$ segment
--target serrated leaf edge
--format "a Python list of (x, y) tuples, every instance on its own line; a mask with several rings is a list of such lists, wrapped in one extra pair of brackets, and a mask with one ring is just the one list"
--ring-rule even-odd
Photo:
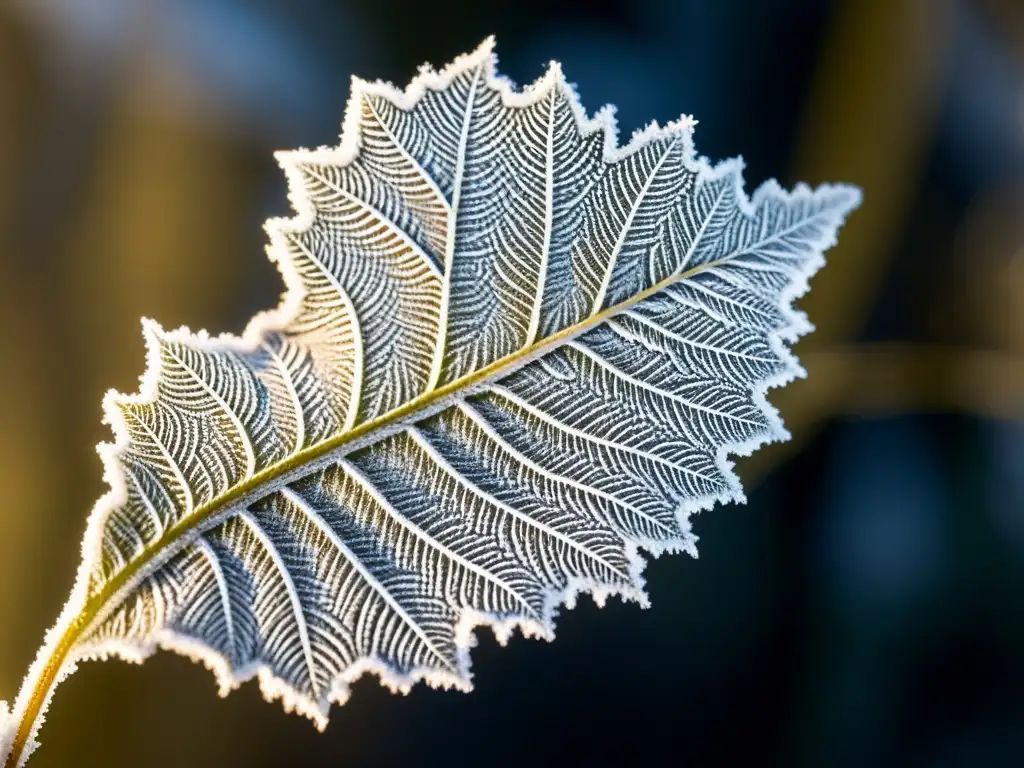
[[(266, 333), (283, 328), (296, 313), (303, 294), (299, 276), (282, 249), (281, 234), (306, 230), (313, 220), (313, 206), (299, 179), (298, 162), (350, 163), (359, 153), (359, 100), (365, 95), (380, 95), (409, 110), (428, 89), (443, 89), (458, 75), (482, 64), (490, 86), (499, 90), (506, 104), (526, 106), (548, 94), (545, 87), (562, 86), (583, 136), (604, 131), (604, 159), (609, 163), (628, 156), (653, 140), (671, 135), (682, 136), (687, 166), (698, 170), (698, 184), (735, 173), (736, 198), (742, 214), (751, 217), (763, 198), (775, 196), (788, 201), (830, 191), (844, 191), (848, 198), (839, 220), (862, 201), (859, 189), (846, 185), (823, 185), (814, 191), (801, 182), (789, 193), (770, 179), (748, 197), (744, 189), (741, 157), (711, 166), (706, 157), (694, 158), (692, 131), (697, 122), (687, 115), (662, 127), (656, 121), (635, 132), (628, 143), (618, 147), (618, 130), (613, 107), (607, 105), (588, 118), (573, 87), (562, 78), (561, 69), (554, 62), (544, 75), (518, 93), (510, 79), (497, 73), (492, 36), (472, 52), (458, 57), (439, 72), (424, 64), (404, 91), (384, 81), (369, 82), (353, 76), (339, 146), (307, 150), (291, 150), (274, 153), (288, 180), (288, 197), (296, 215), (268, 220), (264, 227), (271, 239), (267, 254), (281, 272), (286, 290), (278, 307), (254, 315), (240, 338), (228, 333), (213, 337), (204, 331), (193, 332), (184, 326), (167, 333), (155, 321), (143, 318), (147, 364), (137, 394), (125, 395), (110, 389), (103, 399), (104, 422), (111, 426), (115, 440), (97, 445), (109, 488), (90, 513), (82, 546), (83, 557), (71, 594), (27, 674), (12, 711), (0, 718), (0, 761), (7, 756), (34, 689), (59, 643), (75, 622), (87, 602), (87, 584), (108, 515), (128, 498), (116, 457), (130, 442), (118, 403), (148, 404), (155, 401), (161, 366), (157, 337), (220, 349), (225, 345), (252, 352)], [(331, 703), (343, 704), (350, 697), (350, 684), (367, 672), (377, 675), (384, 687), (405, 694), (420, 679), (435, 687), (471, 690), (470, 654), (475, 626), (488, 626), (503, 645), (517, 627), (524, 635), (553, 639), (554, 621), (560, 605), (572, 609), (579, 594), (589, 593), (600, 606), (612, 594), (647, 605), (642, 572), (647, 562), (632, 543), (627, 552), (634, 588), (605, 588), (585, 579), (576, 579), (563, 590), (547, 590), (543, 621), (505, 620), (466, 608), (456, 626), (459, 676), (422, 668), (403, 676), (378, 659), (364, 659), (336, 678), (319, 702), (311, 700), (259, 664), (233, 671), (228, 659), (205, 644), (166, 630), (143, 646), (110, 640), (89, 646), (76, 646), (64, 658), (37, 716), (17, 766), (23, 766), (37, 745), (36, 738), (54, 689), (81, 661), (116, 657), (139, 664), (161, 647), (202, 663), (214, 674), (222, 697), (255, 676), (266, 700), (280, 700), (286, 711), (303, 714), (323, 731)], [(824, 263), (823, 252), (836, 243), (837, 225), (812, 245), (813, 256), (780, 296), (779, 305), (788, 325), (770, 335), (771, 347), (785, 364), (783, 372), (759, 384), (753, 391), (754, 401), (769, 420), (770, 433), (720, 447), (715, 462), (730, 485), (725, 493), (689, 500), (677, 511), (685, 537), (675, 549), (698, 556), (689, 516), (720, 502), (746, 502), (729, 456), (747, 456), (764, 444), (790, 438), (776, 409), (767, 401), (766, 391), (807, 375), (787, 346), (814, 328), (792, 302), (807, 292), (810, 279)], [(103, 619), (122, 597), (167, 560), (157, 556), (109, 599), (107, 609), (93, 616), (80, 634)], [(195, 535), (222, 521), (213, 514)], [(534, 359), (525, 354), (520, 365)]]

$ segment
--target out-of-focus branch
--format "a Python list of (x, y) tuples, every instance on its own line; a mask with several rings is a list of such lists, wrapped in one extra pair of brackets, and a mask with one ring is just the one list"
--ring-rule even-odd
[(768, 396), (779, 407), (788, 427), (791, 410), (801, 412), (805, 423), (793, 431), (792, 441), (770, 447), (741, 462), (739, 468), (745, 483), (756, 482), (780, 463), (800, 451), (815, 436), (812, 427), (820, 426), (830, 417), (841, 415), (880, 417), (908, 413), (961, 413), (993, 419), (1024, 420), (1024, 357), (1003, 351), (894, 343), (880, 343), (851, 346), (840, 346), (813, 351), (801, 356), (810, 376)]
[[(817, 326), (817, 331), (800, 344), (798, 352), (809, 369), (811, 383), (798, 383), (771, 397), (779, 406), (792, 433), (805, 441), (814, 437), (814, 428), (856, 396), (848, 378), (830, 375), (827, 362), (861, 333), (895, 248), (895, 240), (909, 212), (933, 135), (953, 14), (953, 0), (894, 0), (890, 3), (841, 1), (824, 41), (797, 147), (794, 176), (813, 182), (842, 180), (862, 186), (866, 200), (842, 230), (839, 246), (828, 253), (829, 266), (814, 278), (812, 292), (799, 303)], [(761, 473), (788, 453), (777, 448), (762, 452), (764, 457), (744, 464)]]
[(0, 699), (13, 694), (21, 677), (23, 663), (14, 653), (29, 652), (38, 639), (12, 625), (13, 618), (32, 605), (31, 575), (24, 567), (26, 553), (38, 550), (47, 531), (53, 529), (56, 491), (53, 482), (46, 482), (46, 459), (53, 444), (45, 428), (45, 395), (36, 384), (45, 378), (45, 333), (30, 311), (38, 298), (38, 288), (26, 269), (31, 261), (20, 250), (24, 241), (18, 230), (24, 192), (19, 185), (30, 170), (24, 151), (38, 125), (41, 105), (40, 73), (25, 32), (15, 17), (0, 10), (0, 358), (3, 362), (3, 373), (0, 377), (0, 487), (4, 501), (0, 513), (0, 625), (3, 629), (0, 651), (10, 650), (12, 659), (0, 658)]
[[(1008, 419), (1024, 419), (1024, 357), (996, 350), (968, 349), (894, 343), (881, 343), (856, 347), (820, 350), (808, 356), (806, 363), (814, 375), (801, 388), (803, 397), (815, 397), (815, 389), (824, 394), (827, 405), (826, 412), (868, 415), (890, 415), (902, 412), (955, 412), (968, 413), (985, 418)], [(827, 392), (844, 394), (843, 402), (830, 401)]]
[(846, 343), (861, 330), (894, 250), (894, 240), (907, 216), (932, 141), (951, 25), (952, 7), (950, 0), (896, 0), (884, 3), (849, 0), (840, 4), (824, 42), (822, 57), (816, 71), (796, 151), (794, 176), (811, 181), (848, 181), (862, 186), (866, 200), (841, 233), (840, 246), (829, 254), (829, 266), (814, 279), (812, 292), (800, 303), (819, 328), (805, 348)]

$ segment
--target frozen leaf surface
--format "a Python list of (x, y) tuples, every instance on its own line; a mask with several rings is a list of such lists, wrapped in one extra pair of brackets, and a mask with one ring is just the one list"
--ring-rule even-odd
[(224, 693), (255, 675), (267, 695), (325, 725), (330, 703), (345, 701), (351, 681), (370, 670), (395, 689), (418, 681), (469, 690), (471, 629), (483, 623), (503, 639), (514, 629), (550, 638), (556, 607), (583, 592), (644, 602), (641, 552), (697, 551), (688, 516), (716, 502), (743, 499), (729, 459), (787, 435), (764, 393), (803, 373), (786, 346), (811, 327), (790, 303), (803, 292), (860, 193), (846, 185), (784, 191), (771, 181), (746, 198), (738, 160), (712, 166), (694, 157), (691, 120), (646, 129), (620, 148), (609, 110), (588, 119), (557, 65), (522, 92), (497, 75), (490, 42), (439, 72), (424, 70), (405, 91), (354, 80), (340, 148), (281, 153), (297, 216), (269, 222), (270, 252), (289, 288), (281, 307), (253, 320), (243, 337), (211, 337), (144, 323), (150, 361), (138, 396), (109, 395), (105, 410), (117, 440), (100, 448), (111, 487), (90, 518), (77, 588), (15, 705), (19, 723), (49, 660), (59, 656), (61, 675), (82, 659), (113, 655), (140, 660), (162, 646), (201, 660), (212, 668)]

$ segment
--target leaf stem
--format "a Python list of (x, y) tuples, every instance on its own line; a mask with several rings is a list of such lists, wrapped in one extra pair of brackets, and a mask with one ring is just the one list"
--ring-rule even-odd
[(23, 713), (10, 751), (4, 764), (4, 768), (17, 768), (21, 763), (21, 758), (31, 738), (35, 724), (47, 701), (56, 685), (61, 670), (82, 629), (79, 618), (84, 614), (79, 614), (62, 635), (34, 684), (31, 695)]

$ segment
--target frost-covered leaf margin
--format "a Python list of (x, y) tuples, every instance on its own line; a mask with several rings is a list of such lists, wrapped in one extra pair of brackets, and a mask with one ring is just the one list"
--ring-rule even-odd
[[(788, 365), (784, 372), (759, 384), (754, 398), (771, 425), (771, 433), (746, 441), (723, 446), (717, 457), (718, 467), (731, 483), (728, 493), (692, 499), (679, 511), (684, 539), (668, 549), (695, 552), (695, 538), (689, 528), (688, 515), (724, 500), (744, 500), (729, 455), (747, 455), (765, 442), (788, 438), (775, 409), (765, 400), (767, 390), (805, 374), (785, 345), (812, 328), (803, 314), (792, 308), (792, 301), (807, 290), (809, 277), (824, 263), (822, 252), (836, 241), (834, 228), (813, 246), (815, 258), (810, 259), (804, 273), (783, 292), (780, 308), (789, 323), (771, 337), (772, 348)], [(521, 621), (498, 622), (494, 617), (466, 610), (459, 625), (460, 674), (450, 676), (424, 671), (403, 676), (369, 658), (333, 687), (328, 700), (343, 702), (348, 694), (348, 683), (368, 670), (378, 674), (386, 685), (404, 691), (419, 678), (438, 685), (467, 687), (473, 626), (490, 624), (500, 640), (505, 640), (516, 626), (528, 633), (551, 638), (555, 611), (561, 602), (571, 606), (579, 592), (591, 592), (599, 601), (611, 593), (646, 604), (640, 573), (645, 562), (634, 547), (630, 557), (636, 589), (615, 590), (580, 581), (548, 595), (543, 620), (535, 624)], [(130, 661), (141, 661), (161, 646), (200, 660), (214, 672), (223, 694), (256, 675), (266, 698), (281, 698), (286, 708), (301, 711), (322, 727), (327, 720), (320, 706), (278, 679), (265, 665), (233, 670), (227, 658), (206, 645), (165, 631), (143, 646), (111, 641), (79, 649), (67, 661), (56, 681), (72, 671), (74, 661), (115, 655)], [(117, 437), (115, 444), (100, 446), (110, 490), (91, 515), (83, 550), (84, 559), (73, 594), (26, 679), (35, 680), (85, 603), (85, 582), (98, 552), (100, 538), (108, 513), (126, 500), (125, 481), (114, 458), (128, 443), (127, 431), (120, 412), (112, 402), (123, 397), (111, 394), (105, 402), (106, 417)], [(490, 53), (490, 42), (473, 54), (461, 58), (440, 74), (424, 70), (404, 93), (384, 84), (355, 84), (340, 148), (317, 152), (344, 166), (358, 152), (358, 133), (353, 127), (359, 90), (382, 93), (403, 107), (413, 105), (427, 87), (442, 88), (453, 76)], [(686, 125), (686, 121), (663, 128), (654, 125), (635, 135), (630, 143), (618, 148), (612, 111), (603, 109), (590, 121), (575, 98), (571, 106), (584, 133), (603, 130), (607, 159), (624, 157), (651, 140)], [(749, 201), (743, 191), (739, 161), (727, 161), (713, 168), (702, 159), (697, 161), (702, 181), (734, 177), (737, 202), (749, 217), (762, 199), (770, 197), (795, 200), (816, 194), (802, 184), (788, 194), (772, 182), (762, 185)], [(240, 343), (253, 348), (268, 330), (281, 327), (295, 314), (302, 285), (288, 260), (276, 256), (289, 290), (280, 308), (253, 319)], [(161, 361), (151, 338), (160, 330), (153, 324), (146, 337), (149, 342), (148, 366), (137, 401), (153, 401)], [(239, 344), (239, 340), (225, 335), (214, 341), (183, 329), (163, 335), (197, 344)], [(311, 216), (311, 206), (300, 186), (292, 184), (292, 198), (299, 215), (289, 224), (300, 226)], [(13, 737), (18, 718), (6, 717), (0, 727), (0, 756)], [(515, 93), (509, 81), (492, 74), (492, 84), (510, 99), (522, 103), (529, 97)], [(165, 563), (166, 559), (155, 559), (132, 585), (124, 586), (122, 593)], [(24, 711), (31, 686), (25, 685), (14, 711)], [(847, 210), (859, 203), (859, 194), (850, 189)], [(23, 759), (31, 754), (39, 717)], [(219, 522), (211, 517), (209, 528)], [(693, 158), (688, 142), (687, 156)]]

